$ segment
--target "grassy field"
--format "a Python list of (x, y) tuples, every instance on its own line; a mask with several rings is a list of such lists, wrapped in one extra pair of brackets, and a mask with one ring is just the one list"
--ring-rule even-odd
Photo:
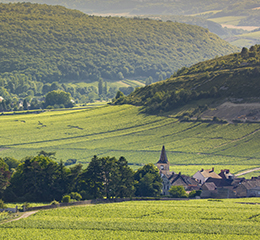
[(213, 18), (209, 18), (208, 20), (221, 24), (234, 25), (235, 25), (235, 26), (239, 24), (240, 20), (241, 20), (246, 17), (242, 16), (227, 16), (225, 17)]
[[(144, 201), (104, 204), (83, 206), (40, 211), (28, 218), (13, 222), (0, 225), (1, 231), (1, 239), (105, 239), (192, 239), (258, 239), (260, 236), (259, 230), (260, 224), (260, 198), (252, 198), (250, 199), (199, 200), (179, 201)], [(241, 204), (241, 202), (254, 203), (259, 204)]]
[[(118, 87), (116, 88), (123, 87), (127, 87), (131, 86), (135, 88), (136, 87), (140, 87), (146, 85), (142, 82), (144, 82), (144, 80), (139, 80), (141, 81), (135, 80), (125, 79), (123, 80), (117, 81), (113, 81), (111, 80), (107, 81), (107, 84), (108, 88), (113, 87)], [(76, 88), (79, 87), (83, 88), (84, 87), (88, 87), (93, 86), (97, 88), (98, 88), (98, 81), (89, 83), (83, 82), (78, 82), (66, 84), (67, 86)]]
[(204, 166), (214, 167), (218, 169), (227, 168), (236, 173), (243, 170), (260, 166), (259, 148), (260, 124), (215, 124), (196, 122), (180, 122), (174, 117), (147, 115), (140, 113), (138, 107), (127, 105), (120, 106), (105, 106), (96, 108), (45, 112), (40, 114), (0, 115), (0, 129), (1, 133), (0, 144), (0, 157), (8, 156), (20, 159), (26, 156), (35, 156), (40, 150), (55, 151), (57, 160), (77, 159), (77, 163), (82, 163), (85, 167), (93, 156), (114, 156), (118, 158), (123, 155), (131, 165), (135, 169), (146, 163), (156, 163), (159, 158), (162, 145), (165, 145), (167, 154), (172, 170), (192, 175)]

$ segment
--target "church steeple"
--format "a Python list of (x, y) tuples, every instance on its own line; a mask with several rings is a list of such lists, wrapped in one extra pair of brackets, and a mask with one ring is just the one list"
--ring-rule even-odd
[(166, 163), (167, 164), (168, 163), (168, 159), (167, 158), (165, 149), (164, 144), (161, 151), (161, 153), (160, 158), (158, 162), (157, 161), (157, 165), (159, 163)]
[(158, 162), (157, 161), (157, 166), (159, 169), (161, 173), (167, 173), (169, 170), (169, 166), (170, 164), (167, 158), (165, 148), (163, 145), (161, 152), (160, 158)]

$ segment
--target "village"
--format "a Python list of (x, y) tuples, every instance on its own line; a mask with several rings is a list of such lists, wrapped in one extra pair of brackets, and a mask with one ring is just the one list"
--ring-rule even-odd
[(185, 175), (181, 174), (181, 172), (177, 173), (170, 171), (170, 163), (167, 158), (165, 147), (163, 146), (161, 151), (160, 160), (156, 163), (163, 181), (162, 191), (162, 195), (166, 196), (170, 195), (169, 191), (172, 186), (183, 186), (186, 192), (190, 192), (194, 190), (201, 190), (200, 198), (225, 198), (248, 197), (260, 197), (260, 176), (256, 177), (252, 177), (251, 179), (240, 178), (231, 173), (229, 169), (224, 169), (219, 173), (214, 172), (214, 167), (211, 169), (202, 169), (196, 172), (192, 177)]

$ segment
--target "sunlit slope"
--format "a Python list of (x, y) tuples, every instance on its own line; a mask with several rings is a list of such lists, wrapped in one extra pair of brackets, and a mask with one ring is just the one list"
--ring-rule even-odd
[(151, 116), (139, 113), (139, 107), (127, 105), (120, 106), (109, 106), (88, 110), (60, 111), (42, 113), (37, 115), (31, 114), (24, 115), (0, 116), (0, 129), (1, 133), (0, 144), (1, 148), (0, 157), (10, 156), (19, 159), (29, 155), (36, 155), (40, 150), (55, 151), (57, 160), (77, 159), (77, 162), (86, 163), (90, 161), (93, 155), (118, 157), (125, 156), (130, 164), (141, 164), (158, 161), (162, 145), (166, 146), (167, 154), (172, 166), (176, 164), (187, 165), (187, 164), (206, 165), (243, 165), (255, 167), (260, 161), (259, 152), (260, 124), (214, 124), (195, 122), (179, 122), (175, 117)]

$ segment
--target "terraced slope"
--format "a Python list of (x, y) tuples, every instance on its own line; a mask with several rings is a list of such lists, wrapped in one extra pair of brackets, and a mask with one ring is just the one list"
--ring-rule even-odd
[(259, 124), (242, 123), (238, 124), (219, 124), (196, 122), (180, 122), (178, 118), (163, 116), (147, 115), (140, 113), (140, 108), (129, 105), (109, 106), (88, 110), (58, 111), (36, 114), (0, 116), (0, 129), (1, 133), (0, 144), (1, 148), (0, 157), (10, 156), (19, 159), (29, 155), (35, 155), (42, 150), (56, 152), (57, 160), (77, 159), (77, 163), (87, 164), (94, 155), (103, 156), (113, 156), (117, 157), (124, 156), (135, 169), (141, 164), (158, 162), (162, 145), (165, 145), (168, 157), (173, 171), (186, 173), (191, 175), (202, 168), (210, 168), (215, 166), (217, 172), (222, 168), (230, 168), (232, 172), (236, 173), (246, 169), (250, 169), (260, 165), (259, 148), (260, 128)]

